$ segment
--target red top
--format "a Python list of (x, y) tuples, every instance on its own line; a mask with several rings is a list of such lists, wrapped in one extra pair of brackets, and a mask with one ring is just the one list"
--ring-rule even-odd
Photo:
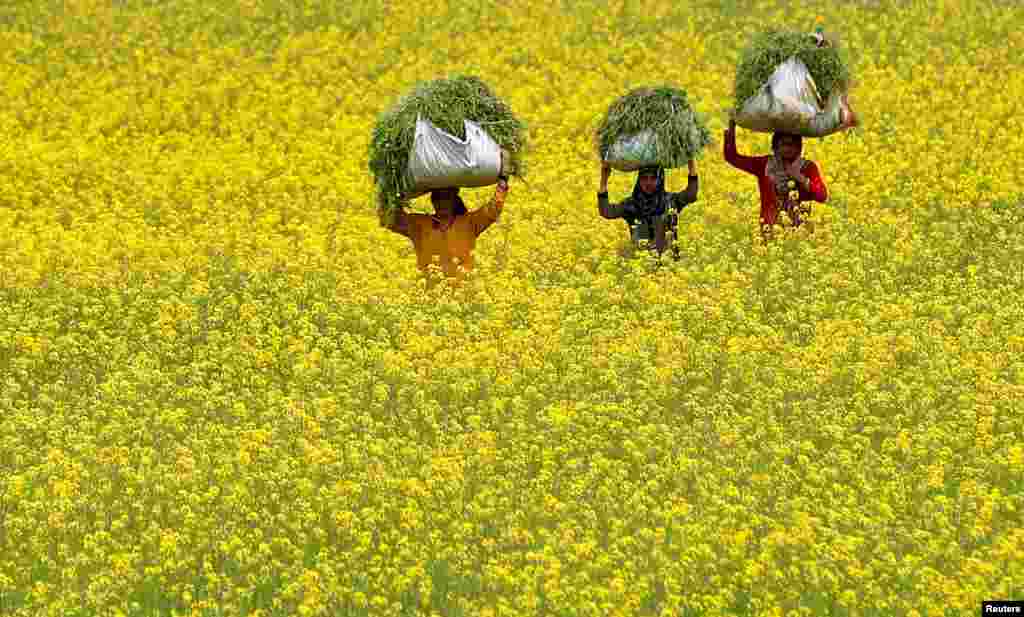
[[(734, 132), (726, 131), (724, 142), (724, 159), (733, 166), (757, 177), (761, 201), (761, 210), (760, 217), (762, 225), (773, 225), (777, 223), (779, 212), (778, 203), (773, 183), (766, 173), (766, 166), (770, 156), (749, 156), (741, 155), (737, 152)], [(801, 186), (799, 190), (800, 200), (805, 201), (813, 200), (824, 204), (828, 198), (827, 188), (821, 175), (815, 163), (808, 160), (801, 171), (810, 181), (810, 191), (805, 191)]]

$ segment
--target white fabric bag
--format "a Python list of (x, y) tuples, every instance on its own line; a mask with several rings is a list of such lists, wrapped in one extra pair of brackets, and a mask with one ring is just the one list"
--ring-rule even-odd
[(822, 137), (839, 131), (846, 127), (846, 121), (852, 114), (843, 98), (843, 92), (835, 91), (823, 106), (815, 83), (805, 64), (794, 56), (778, 67), (756, 94), (743, 103), (735, 118), (737, 125), (747, 129), (762, 132), (774, 132), (778, 131), (796, 134), (806, 137)]
[(652, 130), (645, 130), (631, 136), (623, 137), (614, 142), (604, 160), (614, 169), (623, 172), (632, 172), (644, 167), (658, 165), (658, 156), (657, 137)]
[(461, 139), (444, 131), (421, 117), (417, 117), (414, 141), (409, 158), (408, 169), (413, 189), (409, 197), (416, 197), (436, 189), (481, 187), (496, 184), (503, 173), (507, 156), (496, 142), (478, 124), (464, 119), (465, 139)]

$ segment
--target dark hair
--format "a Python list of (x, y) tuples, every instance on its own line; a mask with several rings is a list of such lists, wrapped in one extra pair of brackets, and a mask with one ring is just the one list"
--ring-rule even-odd
[(460, 195), (456, 194), (455, 198), (454, 215), (461, 216), (469, 213)]
[(798, 146), (802, 146), (802, 137), (796, 134), (781, 132), (776, 132), (772, 134), (771, 144), (772, 150), (776, 150), (778, 148), (780, 140), (787, 138), (791, 138), (796, 140)]
[[(452, 191), (453, 199), (454, 203), (453, 208), (453, 213), (458, 216), (464, 215), (468, 213), (466, 206), (459, 193), (459, 190), (456, 186), (445, 190)], [(434, 193), (437, 191), (431, 191), (431, 198), (432, 202), (436, 198)]]

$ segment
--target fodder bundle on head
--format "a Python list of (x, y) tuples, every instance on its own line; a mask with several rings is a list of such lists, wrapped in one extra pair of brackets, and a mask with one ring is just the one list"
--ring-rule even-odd
[(686, 92), (673, 86), (663, 86), (637, 88), (622, 96), (609, 107), (595, 134), (599, 156), (613, 167), (622, 171), (631, 171), (645, 166), (656, 165), (666, 168), (684, 167), (689, 160), (696, 158), (706, 145), (711, 144), (711, 135), (703, 120), (690, 105)]
[(429, 122), (439, 129), (461, 139), (466, 139), (465, 121), (475, 122), (510, 156), (509, 165), (512, 175), (523, 176), (524, 170), (522, 156), (526, 143), (526, 125), (515, 117), (508, 105), (496, 96), (484, 82), (475, 76), (456, 76), (451, 78), (421, 82), (409, 93), (380, 115), (373, 132), (369, 150), (369, 169), (374, 176), (378, 194), (378, 204), (389, 213), (414, 192), (414, 181), (409, 171), (410, 155), (415, 141), (417, 120), (421, 119)]
[(844, 92), (851, 82), (849, 68), (834, 40), (828, 40), (821, 34), (775, 30), (760, 33), (742, 52), (736, 73), (734, 90), (736, 107), (740, 108), (768, 82), (779, 66), (794, 57), (806, 66), (823, 101), (829, 100), (835, 92)]

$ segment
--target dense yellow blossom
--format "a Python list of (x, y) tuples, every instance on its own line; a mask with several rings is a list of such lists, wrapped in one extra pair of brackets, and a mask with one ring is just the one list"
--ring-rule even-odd
[[(940, 615), (977, 613), (982, 600), (1024, 595), (1024, 213), (1018, 179), (1024, 155), (1024, 13), (1012, 2), (981, 0), (673, 3), (652, 0), (349, 2), (15, 0), (0, 11), (0, 615)], [(416, 82), (456, 72), (480, 75), (530, 125), (529, 177), (513, 184), (502, 218), (478, 242), (476, 270), (461, 289), (425, 288), (408, 242), (379, 228), (365, 153), (376, 116)], [(832, 200), (814, 208), (815, 234), (792, 233), (766, 248), (756, 241), (757, 185), (722, 161), (720, 149), (738, 52), (755, 31), (771, 26), (813, 27), (840, 33), (857, 81), (852, 97), (863, 127), (804, 145), (829, 183)], [(592, 132), (606, 106), (633, 86), (664, 80), (687, 89), (717, 138), (699, 162), (700, 200), (680, 216), (681, 262), (626, 257), (624, 225), (599, 218)], [(768, 137), (740, 130), (741, 151), (766, 152)], [(632, 176), (612, 175), (613, 199), (631, 189)], [(464, 192), (472, 209), (490, 195), (483, 189)], [(681, 189), (683, 172), (673, 171), (668, 188)]]

